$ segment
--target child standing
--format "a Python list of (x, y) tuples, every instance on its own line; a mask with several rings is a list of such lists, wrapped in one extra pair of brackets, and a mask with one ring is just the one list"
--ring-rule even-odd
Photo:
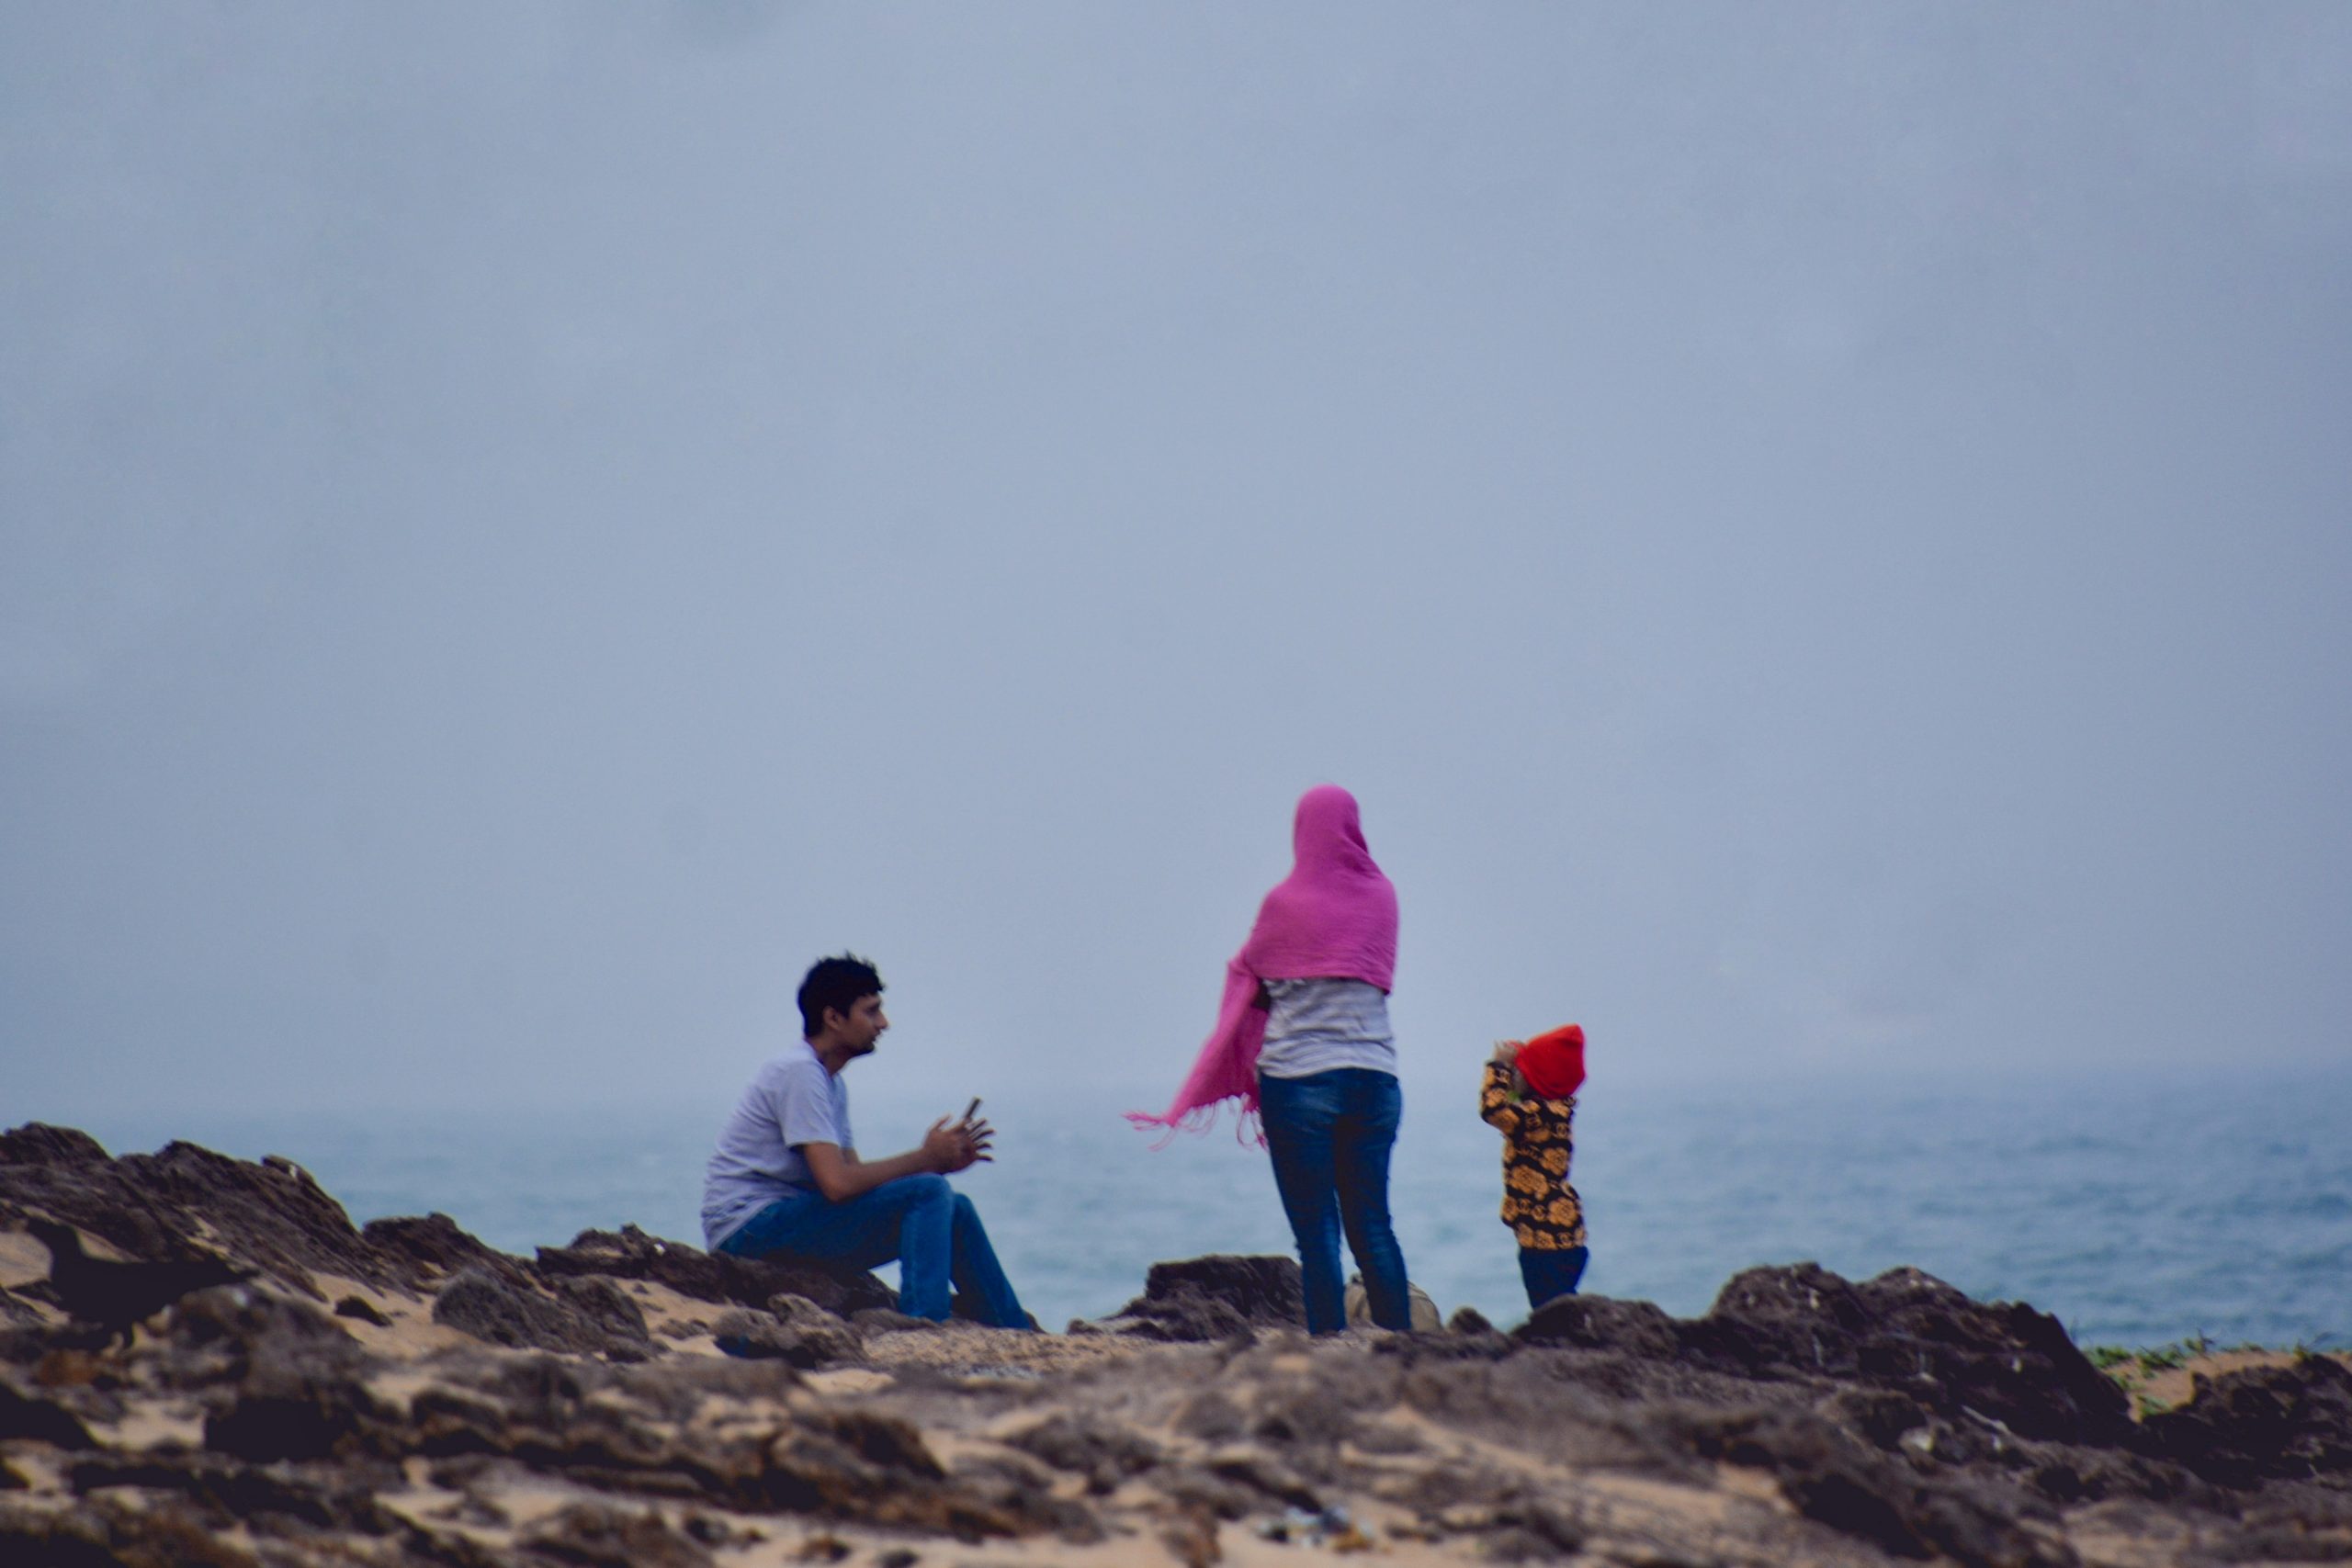
[(1574, 1295), (1589, 1256), (1579, 1195), (1566, 1179), (1571, 1159), (1574, 1097), (1585, 1077), (1583, 1030), (1571, 1023), (1523, 1042), (1501, 1041), (1485, 1069), (1479, 1114), (1504, 1134), (1502, 1218), (1519, 1242), (1521, 1267), (1532, 1310), (1558, 1296)]

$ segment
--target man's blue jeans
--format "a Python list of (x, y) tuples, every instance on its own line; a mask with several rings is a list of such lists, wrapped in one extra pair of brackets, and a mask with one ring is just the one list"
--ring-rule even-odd
[(944, 1321), (950, 1314), (950, 1282), (979, 1309), (979, 1321), (991, 1326), (1026, 1328), (1030, 1321), (1000, 1265), (972, 1201), (954, 1191), (944, 1176), (925, 1173), (899, 1178), (837, 1203), (814, 1191), (782, 1199), (762, 1209), (715, 1249), (745, 1258), (812, 1259), (867, 1270), (896, 1258), (901, 1265), (900, 1310), (910, 1316)]
[(1410, 1330), (1410, 1311), (1405, 1264), (1394, 1235), (1386, 1196), (1390, 1156), (1401, 1115), (1401, 1091), (1395, 1075), (1351, 1066), (1290, 1079), (1261, 1075), (1261, 1115), (1277, 1184), (1299, 1250), (1308, 1332), (1335, 1334), (1346, 1327), (1338, 1248), (1342, 1229), (1364, 1281), (1372, 1321), (1385, 1329)]

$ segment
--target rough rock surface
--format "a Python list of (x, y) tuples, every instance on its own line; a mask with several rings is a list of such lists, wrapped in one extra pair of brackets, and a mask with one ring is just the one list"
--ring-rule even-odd
[(584, 1231), (568, 1247), (537, 1249), (537, 1270), (548, 1276), (599, 1276), (611, 1279), (650, 1280), (698, 1301), (758, 1307), (778, 1294), (792, 1294), (809, 1301), (828, 1313), (842, 1316), (868, 1308), (895, 1308), (896, 1293), (867, 1271), (808, 1268), (746, 1260), (723, 1254), (712, 1254), (652, 1236), (634, 1224), (626, 1224), (617, 1232)]
[(186, 1296), (118, 1346), (64, 1321), (35, 1273), (11, 1272), (0, 1339), (0, 1563), (445, 1565), (913, 1563), (1313, 1562), (1368, 1551), (1393, 1561), (1855, 1564), (1928, 1561), (2014, 1567), (2352, 1560), (2352, 1372), (2332, 1356), (2281, 1357), (2199, 1380), (2186, 1403), (2139, 1422), (2048, 1317), (2024, 1305), (1978, 1303), (1912, 1269), (1855, 1283), (1807, 1265), (1745, 1271), (1699, 1319), (1598, 1297), (1555, 1302), (1507, 1335), (1466, 1310), (1442, 1333), (1305, 1337), (1290, 1259), (1216, 1257), (1154, 1266), (1140, 1297), (1086, 1334), (1046, 1336), (899, 1320), (871, 1277), (812, 1276), (786, 1290), (766, 1271), (622, 1227), (522, 1260), (493, 1252), (441, 1215), (351, 1227), (338, 1205), (285, 1164), (244, 1165), (183, 1145), (116, 1161), (79, 1133), (35, 1126), (0, 1135), (0, 1259), (39, 1258), (4, 1233), (33, 1214), (62, 1220), (135, 1259), (223, 1254), (261, 1276)]
[(225, 1240), (233, 1260), (266, 1273), (303, 1294), (322, 1300), (312, 1273), (336, 1273), (377, 1284), (407, 1283), (398, 1259), (369, 1247), (353, 1227), (345, 1211), (298, 1166), (281, 1159), (245, 1163), (176, 1141), (153, 1155), (128, 1155), (113, 1160), (85, 1134), (32, 1123), (0, 1135), (0, 1224), (19, 1224), (28, 1211), (44, 1213), (102, 1241), (127, 1257), (146, 1260), (199, 1261), (215, 1252), (192, 1239), (207, 1231)]
[[(532, 1262), (492, 1250), (442, 1213), (375, 1220), (361, 1229), (298, 1165), (276, 1156), (246, 1163), (179, 1142), (153, 1156), (109, 1156), (97, 1142), (80, 1131), (32, 1123), (0, 1134), (0, 1227), (17, 1227), (36, 1213), (64, 1222), (130, 1258), (195, 1261), (221, 1256), (315, 1302), (329, 1300), (317, 1277), (334, 1276), (414, 1301), (432, 1297), (435, 1320), (493, 1344), (640, 1359), (662, 1351), (619, 1282), (646, 1280), (703, 1303), (761, 1307), (781, 1292), (803, 1296), (835, 1314), (895, 1303), (895, 1292), (868, 1272), (784, 1267), (713, 1255), (626, 1226), (616, 1233), (585, 1231), (567, 1248), (541, 1248)], [(0, 1325), (38, 1321), (42, 1285), (0, 1292)], [(342, 1294), (336, 1310), (361, 1320), (381, 1310), (362, 1297)]]
[[(571, 1278), (560, 1282), (564, 1287), (603, 1283), (607, 1293), (584, 1300), (578, 1291), (543, 1290), (535, 1281), (513, 1280), (487, 1268), (469, 1267), (452, 1277), (435, 1295), (432, 1321), (458, 1329), (488, 1343), (515, 1348), (537, 1348), (586, 1354), (612, 1354), (622, 1359), (642, 1359), (654, 1351), (641, 1315), (606, 1282)], [(616, 1322), (626, 1314), (634, 1319), (630, 1324)]]
[(1143, 1338), (1171, 1342), (1219, 1341), (1257, 1329), (1293, 1326), (1305, 1321), (1302, 1276), (1296, 1260), (1283, 1256), (1217, 1256), (1153, 1264), (1147, 1274), (1145, 1292), (1112, 1314), (1101, 1326)]
[(1679, 1331), (1683, 1351), (1731, 1371), (1763, 1376), (1826, 1377), (1899, 1390), (1939, 1414), (1955, 1419), (1968, 1412), (2000, 1423), (2024, 1437), (2111, 1443), (2124, 1438), (2131, 1421), (2125, 1395), (2076, 1349), (2057, 1320), (2022, 1303), (1983, 1303), (1917, 1269), (1899, 1269), (1853, 1284), (1812, 1264), (1745, 1270), (1726, 1284), (1709, 1313)]
[(2157, 1450), (2212, 1482), (2238, 1486), (2261, 1481), (2313, 1478), (2352, 1472), (2352, 1371), (2332, 1358), (2302, 1355), (2288, 1365), (2249, 1369), (2196, 1381), (2194, 1395), (2187, 1406), (2152, 1416), (2146, 1427)]
[(780, 1294), (771, 1299), (767, 1310), (733, 1309), (714, 1322), (711, 1332), (719, 1348), (728, 1354), (751, 1358), (775, 1358), (801, 1369), (858, 1363), (864, 1359), (865, 1342), (857, 1327), (799, 1295)]

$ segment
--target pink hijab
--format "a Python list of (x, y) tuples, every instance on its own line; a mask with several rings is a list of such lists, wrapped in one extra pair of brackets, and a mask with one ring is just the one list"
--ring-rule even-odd
[(1128, 1112), (1133, 1124), (1204, 1132), (1226, 1100), (1238, 1100), (1244, 1134), (1253, 1127), (1259, 1106), (1255, 1068), (1269, 1015), (1261, 983), (1267, 978), (1340, 977), (1361, 979), (1386, 991), (1392, 987), (1398, 911), (1394, 888), (1369, 853), (1353, 795), (1335, 784), (1308, 789), (1297, 805), (1294, 831), (1295, 865), (1292, 874), (1265, 896), (1248, 940), (1228, 964), (1218, 1019), (1176, 1098), (1165, 1113)]

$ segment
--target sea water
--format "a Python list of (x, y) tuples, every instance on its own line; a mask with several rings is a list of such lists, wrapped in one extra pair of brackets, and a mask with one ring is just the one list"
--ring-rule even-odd
[[(1812, 1259), (1850, 1279), (1915, 1265), (1982, 1299), (2024, 1300), (2061, 1318), (2079, 1342), (2145, 1346), (2203, 1334), (2215, 1342), (2345, 1347), (2352, 1338), (2352, 1070), (2163, 1082), (2076, 1080), (1959, 1086), (1840, 1081), (1759, 1086), (1589, 1085), (1578, 1106), (1575, 1168), (1592, 1237), (1587, 1292), (1653, 1300), (1678, 1316), (1703, 1313), (1729, 1275), (1752, 1265)], [(384, 1215), (445, 1212), (492, 1246), (520, 1254), (628, 1223), (697, 1245), (702, 1164), (735, 1089), (730, 1083), (702, 1105), (592, 1112), (475, 1107), (438, 1113), (85, 1118), (79, 1123), (120, 1154), (181, 1137), (244, 1157), (280, 1153), (305, 1166), (358, 1222)], [(956, 1178), (976, 1200), (1015, 1287), (1046, 1326), (1108, 1314), (1136, 1294), (1153, 1260), (1291, 1249), (1265, 1154), (1220, 1129), (1156, 1144), (1119, 1116), (1140, 1094), (1062, 1085), (989, 1092), (1001, 1157)], [(1466, 1304), (1505, 1325), (1526, 1313), (1512, 1241), (1499, 1222), (1499, 1137), (1475, 1116), (1476, 1069), (1458, 1084), (1410, 1079), (1390, 1187), (1397, 1234), (1413, 1278), (1447, 1314)], [(878, 1059), (851, 1068), (854, 1129), (869, 1158), (911, 1146), (933, 1118), (955, 1110), (913, 1093), (915, 1075)]]

